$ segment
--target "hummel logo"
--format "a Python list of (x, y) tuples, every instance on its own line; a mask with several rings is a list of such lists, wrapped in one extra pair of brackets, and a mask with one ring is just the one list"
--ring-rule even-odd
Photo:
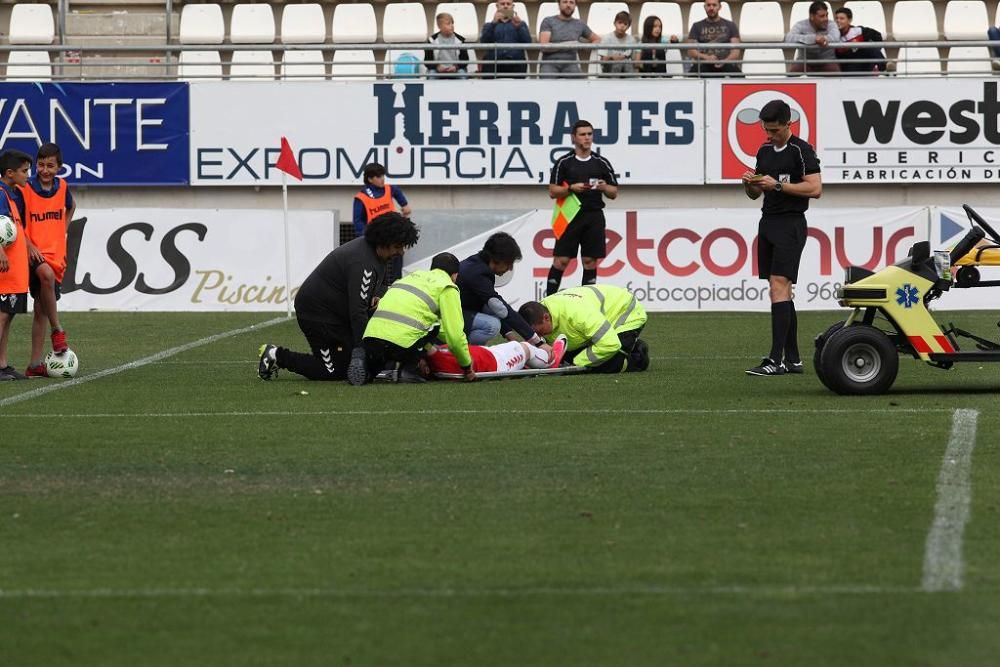
[(320, 352), (321, 358), (322, 358), (324, 362), (330, 362), (331, 360), (331, 355), (329, 350), (321, 349)]
[(363, 274), (362, 285), (360, 292), (360, 298), (363, 300), (367, 300), (372, 281), (371, 279), (374, 273), (373, 271), (369, 270), (363, 270)]

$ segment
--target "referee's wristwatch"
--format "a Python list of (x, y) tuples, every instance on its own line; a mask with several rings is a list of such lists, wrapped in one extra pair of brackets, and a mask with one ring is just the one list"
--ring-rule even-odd
[(775, 183), (774, 188), (773, 188), (775, 192), (781, 192), (783, 191), (783, 187), (782, 183), (779, 181)]

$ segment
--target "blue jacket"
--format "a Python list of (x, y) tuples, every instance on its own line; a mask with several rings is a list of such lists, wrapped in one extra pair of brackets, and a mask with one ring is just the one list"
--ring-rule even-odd
[[(532, 41), (526, 20), (522, 20), (520, 26), (515, 28), (512, 22), (489, 22), (484, 25), (480, 39), (481, 43), (514, 44), (523, 43), (529, 45)], [(525, 49), (498, 49), (486, 53), (484, 60), (526, 60)]]
[(482, 312), (495, 316), (501, 321), (501, 334), (505, 335), (512, 330), (517, 332), (526, 342), (534, 339), (536, 335), (532, 328), (497, 292), (495, 286), (495, 275), (490, 268), (484, 255), (480, 252), (463, 260), (460, 264), (457, 282), (460, 293), (466, 331), (470, 331), (472, 319), (477, 313)]

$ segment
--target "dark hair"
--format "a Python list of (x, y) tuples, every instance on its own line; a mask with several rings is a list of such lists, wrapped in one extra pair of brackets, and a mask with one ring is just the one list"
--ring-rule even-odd
[(631, 26), (632, 22), (630, 13), (626, 11), (621, 11), (616, 14), (614, 18), (614, 22), (624, 22), (627, 26)]
[(499, 232), (490, 236), (485, 243), (482, 252), (486, 255), (488, 260), (493, 260), (506, 263), (511, 264), (522, 259), (522, 253), (515, 239), (509, 234), (505, 232)]
[(661, 39), (662, 37), (662, 21), (658, 16), (650, 15), (644, 21), (643, 25), (641, 42), (646, 43), (650, 43), (654, 42), (654, 38), (652, 34), (654, 23), (658, 20), (661, 24)]
[(55, 157), (59, 165), (62, 165), (63, 161), (61, 149), (56, 143), (44, 143), (39, 148), (36, 155), (36, 160), (40, 160), (46, 158)]
[(791, 117), (791, 109), (787, 103), (779, 99), (775, 99), (765, 104), (759, 112), (759, 119), (764, 122), (776, 122), (783, 125), (787, 125), (790, 121)]
[(413, 247), (418, 242), (419, 232), (413, 221), (397, 212), (389, 212), (376, 217), (365, 227), (364, 238), (372, 247), (387, 247), (395, 245), (401, 245), (406, 248)]
[(853, 19), (853, 13), (851, 9), (847, 7), (841, 7), (834, 12), (836, 16), (836, 14), (841, 14), (845, 15), (849, 19)]
[(13, 149), (2, 152), (0, 155), (0, 176), (5, 176), (8, 170), (18, 170), (26, 163), (30, 165), (32, 161), (31, 157), (27, 154), (19, 150)]
[(589, 127), (592, 131), (594, 129), (592, 124), (588, 121), (584, 120), (578, 120), (573, 124), (572, 129), (572, 136), (575, 136), (579, 128)]
[(384, 166), (379, 163), (368, 163), (363, 170), (363, 182), (365, 185), (369, 184), (369, 179), (375, 177), (385, 176), (386, 170)]
[(809, 15), (812, 16), (823, 10), (828, 10), (827, 3), (821, 0), (816, 0), (810, 4), (809, 9)]
[(545, 315), (549, 313), (548, 309), (543, 305), (536, 301), (527, 301), (519, 308), (518, 313), (529, 325), (534, 326), (542, 322)]
[(459, 273), (460, 262), (456, 256), (447, 252), (437, 254), (433, 257), (430, 267), (431, 270), (439, 269), (450, 275)]

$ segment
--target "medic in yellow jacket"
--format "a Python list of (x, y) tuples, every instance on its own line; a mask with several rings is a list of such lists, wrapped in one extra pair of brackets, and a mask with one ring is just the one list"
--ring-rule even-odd
[[(364, 340), (368, 363), (367, 371), (377, 372), (383, 369), (372, 367), (386, 361), (398, 361), (405, 365), (415, 361), (436, 325), (440, 322), (440, 333), (466, 374), (466, 379), (475, 379), (467, 340), (464, 331), (464, 320), (459, 291), (454, 281), (458, 271), (458, 259), (449, 253), (442, 253), (433, 258), (430, 270), (414, 272), (394, 282), (379, 302), (365, 329)], [(349, 380), (354, 384), (364, 384), (355, 380), (349, 369)]]
[(647, 320), (646, 312), (632, 293), (623, 288), (607, 285), (587, 285), (563, 290), (545, 298), (540, 302), (526, 302), (518, 311), (532, 326), (535, 331), (550, 343), (560, 334), (567, 336), (567, 359), (575, 352), (572, 365), (587, 367), (602, 372), (639, 371), (648, 368), (648, 346), (638, 338)]

